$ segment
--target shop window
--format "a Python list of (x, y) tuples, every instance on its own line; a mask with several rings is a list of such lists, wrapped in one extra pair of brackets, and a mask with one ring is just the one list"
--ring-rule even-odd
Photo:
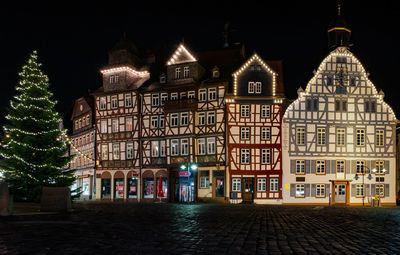
[(161, 180), (162, 181), (161, 188), (161, 193), (159, 189), (160, 189), (160, 179), (158, 176), (157, 181), (157, 198), (165, 198), (167, 197), (167, 193), (168, 189), (167, 179), (166, 177), (162, 177)]
[(143, 178), (143, 189), (144, 187), (143, 192), (143, 198), (154, 198), (154, 179), (152, 178)]
[(102, 179), (101, 182), (101, 198), (104, 199), (110, 199), (111, 197), (111, 179)]
[(119, 179), (114, 179), (114, 187), (115, 193), (114, 198), (117, 199), (123, 199), (124, 197), (124, 179), (122, 178), (117, 178)]
[(209, 188), (209, 171), (200, 171), (200, 188)]
[(128, 178), (127, 182), (128, 198), (129, 199), (136, 199), (137, 197), (137, 177), (131, 177), (133, 178)]

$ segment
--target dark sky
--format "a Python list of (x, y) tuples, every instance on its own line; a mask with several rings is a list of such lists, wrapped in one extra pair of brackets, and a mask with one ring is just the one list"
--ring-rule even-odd
[[(282, 59), (284, 64), (284, 83), (287, 97), (294, 99), (299, 86), (305, 87), (322, 60), (329, 52), (327, 48), (327, 26), (337, 13), (337, 1), (320, 1), (316, 4), (311, 1), (281, 1), (271, 4), (267, 1), (242, 1), (238, 4), (220, 1), (192, 1), (178, 2), (164, 1), (162, 5), (151, 0), (146, 4), (138, 4), (134, 1), (130, 4), (109, 1), (103, 6), (93, 2), (92, 6), (69, 2), (57, 2), (58, 6), (25, 6), (19, 7), (5, 4), (0, 9), (0, 44), (1, 48), (0, 67), (2, 90), (0, 104), (0, 124), (4, 123), (5, 109), (15, 92), (14, 88), (18, 81), (18, 74), (31, 51), (36, 48), (45, 73), (49, 76), (54, 99), (58, 100), (57, 109), (63, 116), (72, 108), (73, 100), (83, 95), (89, 89), (93, 91), (102, 85), (99, 69), (107, 63), (107, 52), (121, 37), (125, 31), (128, 39), (143, 47), (161, 47), (174, 48), (182, 39), (195, 50), (219, 48), (223, 43), (222, 35), (224, 24), (228, 21), (234, 31), (230, 34), (233, 40), (245, 43), (248, 55), (256, 51), (263, 59)], [(372, 3), (354, 1), (342, 1), (342, 14), (347, 21), (352, 32), (352, 51), (359, 59), (370, 74), (370, 78), (378, 89), (382, 89), (386, 94), (385, 99), (392, 107), (397, 114), (400, 109), (400, 100), (396, 100), (399, 84), (397, 76), (399, 72), (399, 40), (397, 36), (399, 29), (399, 7), (388, 1), (376, 1)]]

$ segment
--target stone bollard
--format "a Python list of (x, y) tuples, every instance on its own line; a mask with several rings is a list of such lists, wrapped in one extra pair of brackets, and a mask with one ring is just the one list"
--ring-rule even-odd
[(0, 180), (0, 216), (8, 216), (10, 215), (9, 210), (9, 193), (8, 186), (5, 182), (1, 182)]

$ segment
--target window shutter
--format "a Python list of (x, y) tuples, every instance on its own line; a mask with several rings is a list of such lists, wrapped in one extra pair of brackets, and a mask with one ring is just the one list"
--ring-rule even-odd
[(336, 162), (337, 161), (333, 160), (331, 162), (331, 167), (330, 172), (331, 174), (335, 174), (336, 172)]
[(371, 191), (370, 195), (373, 199), (374, 198), (376, 193), (375, 188), (375, 184), (371, 184), (371, 188), (370, 193)]
[(354, 197), (356, 196), (356, 184), (351, 184), (351, 196)]
[(296, 170), (296, 160), (291, 160), (290, 171), (291, 174), (295, 174), (296, 172), (295, 168)]
[(311, 174), (315, 174), (316, 172), (316, 160), (311, 160)]
[(311, 184), (311, 197), (315, 197), (316, 195), (316, 184)]
[(331, 161), (330, 160), (326, 160), (325, 163), (325, 168), (326, 174), (330, 174), (330, 167), (331, 169), (330, 164)]
[(350, 160), (346, 160), (345, 162), (346, 166), (345, 165), (346, 169), (346, 171), (345, 169), (346, 173), (346, 174), (350, 174)]
[(384, 167), (386, 171), (385, 174), (389, 174), (389, 170), (390, 168), (389, 163), (390, 161), (389, 160), (385, 160), (384, 165), (385, 163)]
[(306, 174), (310, 174), (311, 173), (310, 160), (306, 160), (305, 162)]
[(356, 172), (356, 165), (355, 160), (351, 160), (351, 172), (350, 170), (351, 174), (355, 174)]
[(325, 187), (326, 188), (325, 191), (326, 196), (329, 197), (329, 195), (331, 192), (330, 188), (330, 184), (326, 184)]
[(384, 193), (385, 193), (385, 197), (389, 197), (390, 196), (389, 193), (390, 195), (389, 188), (389, 184), (385, 184), (385, 188)]
[(370, 160), (367, 160), (366, 162), (367, 170), (368, 172), (368, 168), (370, 172), (367, 173), (371, 173), (373, 168), (374, 168), (374, 161)]
[(295, 197), (296, 188), (295, 184), (290, 184), (290, 197)]
[(305, 184), (305, 197), (309, 197), (310, 195), (310, 184)]

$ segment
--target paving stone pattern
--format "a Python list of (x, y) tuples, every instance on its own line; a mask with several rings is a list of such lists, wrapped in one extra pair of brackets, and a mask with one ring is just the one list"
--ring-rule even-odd
[(308, 206), (237, 205), (223, 204), (141, 204), (119, 203), (87, 203), (74, 205), (75, 210), (68, 214), (56, 214), (16, 215), (0, 219), (0, 254), (400, 254), (400, 208), (375, 208)]

